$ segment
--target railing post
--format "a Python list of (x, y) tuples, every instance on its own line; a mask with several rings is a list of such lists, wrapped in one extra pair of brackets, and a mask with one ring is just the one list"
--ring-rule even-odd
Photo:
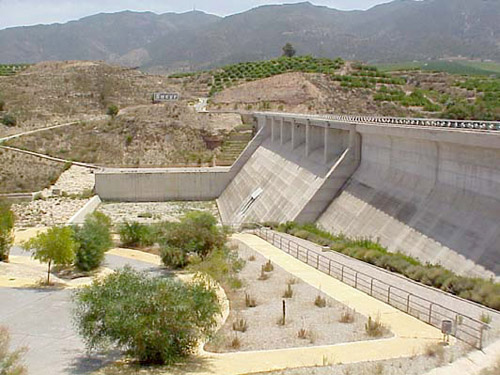
[(331, 275), (331, 260), (329, 260), (329, 265), (328, 274)]
[(306, 264), (308, 264), (309, 255), (309, 251), (307, 248), (306, 250)]
[(344, 275), (344, 267), (342, 264), (341, 273), (341, 280), (343, 283)]
[(282, 238), (280, 235), (280, 249), (284, 249), (282, 247)]
[(408, 294), (407, 301), (407, 307), (406, 312), (409, 313), (410, 309), (410, 298), (411, 294)]
[(480, 329), (480, 335), (479, 339), (478, 348), (480, 350), (482, 350), (483, 336), (483, 334), (484, 326), (481, 326)]
[(357, 290), (358, 276), (358, 272), (356, 272), (355, 275), (355, 284), (354, 286)]
[(317, 265), (316, 267), (319, 271), (319, 259), (320, 255), (318, 253), (317, 256)]
[(388, 294), (387, 303), (390, 304), (390, 297), (391, 287), (389, 284), (388, 290)]
[(433, 323), (431, 323), (432, 321), (432, 311), (433, 303), (430, 304), (429, 313), (429, 318), (428, 323), (431, 324)]
[(371, 278), (370, 287), (370, 296), (373, 296), (373, 288), (374, 280), (375, 279)]

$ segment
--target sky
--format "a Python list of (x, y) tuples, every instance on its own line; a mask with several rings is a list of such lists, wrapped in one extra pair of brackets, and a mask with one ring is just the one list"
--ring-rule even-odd
[[(175, 12), (183, 12), (195, 9), (223, 16), (241, 12), (261, 5), (283, 3), (278, 0), (273, 1), (259, 0), (136, 0), (0, 0), (0, 29), (17, 26), (24, 26), (40, 24), (62, 23), (102, 12), (115, 12), (124, 10), (151, 11), (156, 13)], [(390, 0), (311, 0), (312, 3), (338, 9), (348, 10), (357, 9), (367, 9), (375, 5), (392, 1)], [(297, 3), (305, 0), (289, 0), (284, 3)]]

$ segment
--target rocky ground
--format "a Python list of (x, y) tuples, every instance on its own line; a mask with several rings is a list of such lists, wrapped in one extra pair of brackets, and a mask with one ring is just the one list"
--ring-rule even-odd
[[(205, 349), (216, 352), (266, 350), (296, 347), (330, 345), (344, 342), (361, 341), (375, 339), (367, 335), (364, 328), (367, 318), (332, 299), (323, 295), (320, 291), (305, 283), (291, 277), (291, 275), (276, 265), (273, 271), (266, 274), (269, 279), (259, 280), (261, 276), (261, 268), (268, 260), (253, 250), (245, 249), (239, 249), (239, 255), (246, 263), (239, 276), (244, 285), (242, 289), (228, 294), (231, 305), (231, 312), (226, 323)], [(249, 328), (244, 332), (235, 332), (233, 324), (243, 319)], [(278, 323), (282, 316), (282, 300), (286, 301), (287, 318), (284, 326)], [(352, 315), (353, 321), (348, 323), (340, 322), (342, 314), (347, 312)], [(325, 299), (325, 307), (319, 307), (315, 305), (315, 299), (319, 296)], [(256, 306), (251, 308), (246, 305), (246, 295), (255, 300)], [(284, 293), (287, 288), (289, 283), (293, 294), (290, 298), (283, 298)], [(376, 338), (391, 337), (390, 327), (386, 327), (383, 334)], [(239, 341), (239, 345), (234, 344), (235, 337)]]
[(164, 221), (176, 221), (187, 212), (196, 210), (209, 212), (219, 219), (218, 209), (214, 201), (208, 202), (163, 202), (141, 203), (102, 203), (98, 210), (110, 217), (114, 223), (120, 223), (124, 221), (146, 223), (152, 223)]
[(28, 202), (23, 202), (12, 205), (12, 208), (16, 216), (16, 227), (41, 227), (66, 224), (68, 220), (86, 204), (89, 198), (93, 195), (92, 190), (94, 186), (94, 176), (91, 169), (73, 166), (65, 172), (64, 172), (55, 184), (35, 195), (35, 200)]

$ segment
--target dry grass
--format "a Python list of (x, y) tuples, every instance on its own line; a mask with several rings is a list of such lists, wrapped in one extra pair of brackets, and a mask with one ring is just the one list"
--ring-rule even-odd
[(253, 308), (257, 306), (256, 299), (249, 294), (250, 293), (245, 293), (245, 306), (251, 308)]
[(65, 169), (65, 164), (53, 162), (36, 157), (7, 150), (0, 150), (0, 193), (8, 193), (31, 192), (40, 191), (54, 183)]
[(378, 316), (374, 319), (370, 316), (369, 315), (367, 323), (365, 325), (365, 331), (368, 336), (373, 337), (380, 337), (384, 335), (384, 334), (387, 330), (380, 320), (380, 317)]
[(292, 288), (291, 284), (287, 284), (287, 287), (283, 294), (283, 298), (289, 299), (292, 298), (294, 293)]
[(345, 324), (349, 323), (353, 323), (355, 319), (355, 311), (347, 308), (348, 309), (344, 309), (341, 314), (339, 320), (340, 323), (345, 323)]
[(234, 321), (232, 326), (234, 331), (241, 332), (243, 333), (247, 331), (248, 327), (248, 324), (246, 320), (242, 318), (241, 318)]
[(322, 308), (326, 307), (326, 298), (322, 297), (323, 296), (318, 295), (315, 299), (314, 303), (316, 307)]

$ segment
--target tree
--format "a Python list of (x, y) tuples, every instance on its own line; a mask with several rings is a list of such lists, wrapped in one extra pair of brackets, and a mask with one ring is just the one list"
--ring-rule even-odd
[(27, 375), (27, 370), (21, 363), (22, 356), (26, 350), (24, 348), (16, 350), (12, 352), (9, 351), (10, 341), (10, 336), (6, 328), (0, 326), (0, 375)]
[(210, 213), (197, 211), (188, 213), (177, 223), (171, 223), (161, 240), (163, 247), (162, 254), (162, 258), (165, 264), (177, 268), (181, 268), (187, 265), (187, 254), (193, 253), (204, 259), (216, 249), (223, 247), (227, 239), (227, 231), (218, 227), (216, 219)]
[(13, 243), (13, 231), (15, 220), (14, 215), (10, 208), (9, 204), (5, 202), (0, 200), (0, 261), (8, 261), (10, 249)]
[(112, 116), (110, 117), (115, 118), (119, 112), (119, 108), (116, 105), (112, 104), (108, 106), (107, 111), (107, 115)]
[(192, 353), (201, 339), (211, 334), (216, 326), (216, 316), (221, 313), (215, 291), (202, 280), (187, 284), (176, 280), (153, 276), (135, 271), (128, 267), (110, 275), (102, 280), (97, 280), (91, 285), (78, 290), (74, 296), (74, 316), (78, 332), (84, 339), (89, 350), (109, 349), (111, 347), (125, 351), (145, 364), (172, 364)]
[(74, 235), (73, 230), (69, 227), (54, 227), (49, 229), (46, 233), (42, 233), (23, 244), (24, 249), (32, 252), (32, 256), (39, 261), (48, 263), (47, 284), (50, 284), (50, 273), (52, 264), (59, 265), (69, 265), (73, 262), (77, 245), (74, 239)]
[(286, 43), (282, 50), (283, 50), (283, 56), (289, 57), (290, 58), (295, 56), (296, 55), (296, 51), (294, 47), (293, 47), (291, 43)]
[(75, 256), (75, 266), (82, 271), (90, 271), (99, 267), (104, 259), (105, 253), (112, 247), (111, 226), (111, 220), (105, 215), (99, 212), (96, 212), (91, 215), (87, 216), (84, 223), (81, 227), (76, 226), (73, 228), (75, 241), (77, 242), (77, 248)]

